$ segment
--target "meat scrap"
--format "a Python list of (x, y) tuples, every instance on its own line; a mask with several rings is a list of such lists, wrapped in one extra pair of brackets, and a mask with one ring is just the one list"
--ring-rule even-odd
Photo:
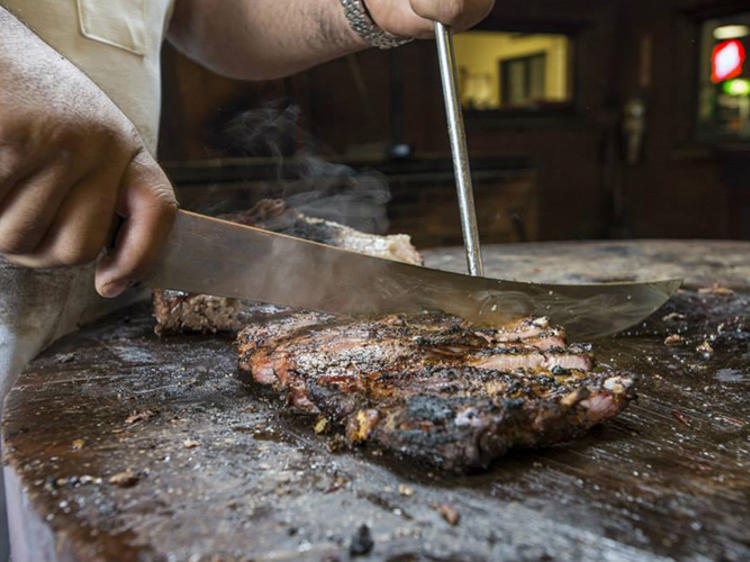
[(684, 342), (684, 338), (680, 335), (678, 334), (672, 334), (668, 336), (664, 339), (664, 344), (668, 346), (676, 345), (680, 344)]
[(453, 508), (447, 504), (442, 504), (437, 506), (437, 510), (446, 522), (453, 526), (458, 524), (460, 520), (460, 513)]
[(634, 396), (632, 377), (617, 373), (592, 371), (593, 359), (588, 345), (567, 344), (564, 332), (539, 319), (521, 319), (498, 329), (480, 328), (445, 313), (390, 315), (371, 320), (342, 321), (308, 312), (287, 317), (284, 321), (249, 325), (238, 334), (239, 366), (258, 383), (268, 386), (283, 396), (287, 407), (295, 411), (325, 416), (350, 443), (371, 443), (389, 451), (455, 471), (485, 466), (512, 447), (535, 447), (569, 440), (619, 413)]
[(157, 323), (155, 329), (158, 335), (187, 332), (212, 333), (238, 330), (250, 318), (248, 314), (248, 306), (241, 301), (233, 299), (199, 294), (193, 294), (172, 290), (155, 290), (153, 294), (153, 313)]
[(125, 424), (130, 425), (143, 421), (148, 421), (155, 417), (159, 415), (159, 412), (151, 409), (147, 409), (139, 412), (134, 412), (125, 419)]
[(722, 285), (718, 283), (716, 283), (709, 287), (699, 288), (698, 292), (701, 294), (729, 295), (733, 295), (736, 293), (730, 288)]
[(109, 478), (108, 482), (113, 485), (124, 488), (134, 487), (141, 479), (141, 474), (132, 471), (129, 467), (127, 470), (116, 474)]

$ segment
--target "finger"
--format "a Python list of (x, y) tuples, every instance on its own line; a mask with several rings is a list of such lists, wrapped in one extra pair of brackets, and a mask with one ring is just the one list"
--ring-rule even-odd
[(410, 0), (411, 6), (415, 13), (423, 18), (433, 21), (438, 21), (450, 26), (457, 31), (465, 30), (483, 20), (490, 12), (494, 4), (494, 0)]
[(0, 252), (11, 254), (28, 254), (33, 253), (44, 237), (71, 187), (78, 180), (77, 173), (68, 157), (62, 157), (53, 162), (42, 166), (40, 170), (18, 181), (9, 191), (0, 203)]
[(0, 202), (9, 193), (16, 183), (37, 169), (41, 169), (40, 163), (44, 160), (51, 161), (50, 155), (29, 149), (27, 136), (22, 132), (23, 128), (7, 122), (8, 115), (4, 115), (3, 126), (3, 131), (0, 135)]
[(73, 187), (61, 204), (53, 220), (42, 241), (35, 251), (25, 256), (11, 256), (10, 260), (31, 267), (50, 267), (79, 265), (91, 262), (99, 255), (107, 240), (108, 229), (113, 217), (117, 194), (118, 177), (116, 171), (109, 170), (87, 177)]
[(8, 193), (27, 171), (28, 163), (24, 155), (24, 151), (18, 143), (0, 142), (0, 203)]
[(96, 289), (102, 296), (109, 297), (117, 296), (134, 283), (142, 279), (152, 265), (162, 249), (173, 223), (177, 207), (172, 187), (165, 174), (152, 158), (145, 151), (138, 154), (127, 168), (121, 184), (117, 207), (117, 213), (125, 219), (119, 231), (114, 250), (102, 259), (97, 266), (96, 281)]
[(430, 38), (433, 34), (434, 21), (417, 14), (409, 2), (411, 0), (366, 0), (366, 4), (375, 24), (393, 34), (404, 37)]

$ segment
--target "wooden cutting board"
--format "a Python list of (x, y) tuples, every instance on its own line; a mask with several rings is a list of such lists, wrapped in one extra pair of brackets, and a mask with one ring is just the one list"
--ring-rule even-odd
[[(691, 293), (686, 291), (632, 335), (597, 343), (599, 362), (640, 374), (639, 399), (623, 415), (576, 442), (542, 450), (512, 452), (483, 474), (458, 477), (439, 473), (368, 450), (340, 451), (331, 435), (315, 435), (312, 421), (279, 416), (276, 399), (237, 377), (231, 338), (195, 336), (156, 338), (147, 305), (139, 305), (59, 341), (29, 366), (6, 399), (3, 434), (14, 552), (16, 560), (345, 560), (369, 547), (358, 530), (366, 524), (373, 543), (368, 555), (372, 560), (581, 560), (750, 559), (750, 334), (747, 322), (750, 295), (742, 292)], [(610, 243), (599, 251), (587, 244), (584, 264), (552, 245), (513, 246), (513, 260), (503, 247), (491, 248), (486, 257), (490, 271), (516, 263), (542, 263), (526, 257), (525, 250), (549, 263), (566, 256), (567, 266), (557, 271), (586, 271), (596, 279), (601, 256), (612, 253)], [(460, 251), (429, 252), (427, 261), (460, 259)], [(714, 354), (706, 357), (695, 348), (712, 334)], [(664, 346), (665, 335), (685, 331), (685, 339), (676, 346)], [(705, 262), (714, 260), (713, 242), (705, 244)], [(639, 249), (660, 253), (644, 242)]]
[[(687, 287), (698, 288), (716, 283), (737, 288), (750, 289), (750, 242), (739, 241), (661, 240), (643, 240), (639, 241), (620, 241), (552, 242), (491, 245), (483, 247), (486, 262), (486, 274), (491, 277), (529, 281), (560, 283), (577, 283), (633, 280), (644, 281), (656, 279), (683, 278)], [(427, 266), (461, 272), (467, 271), (464, 248), (441, 248), (423, 251)]]

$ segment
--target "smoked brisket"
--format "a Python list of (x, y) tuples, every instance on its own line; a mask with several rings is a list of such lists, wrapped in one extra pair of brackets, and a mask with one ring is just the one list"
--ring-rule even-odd
[(238, 334), (239, 365), (258, 383), (269, 386), (281, 395), (287, 407), (295, 411), (322, 415), (352, 443), (371, 443), (389, 451), (452, 470), (484, 467), (512, 447), (537, 447), (571, 439), (619, 413), (633, 397), (633, 378), (622, 374), (595, 371), (589, 345), (567, 344), (564, 332), (549, 325), (546, 319), (521, 319), (499, 329), (477, 328), (458, 318), (441, 313), (390, 315), (378, 319), (344, 321), (312, 313), (302, 313), (279, 320), (249, 325)]

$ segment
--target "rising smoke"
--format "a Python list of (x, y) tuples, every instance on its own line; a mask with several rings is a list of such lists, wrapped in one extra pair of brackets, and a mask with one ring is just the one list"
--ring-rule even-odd
[(359, 172), (348, 166), (327, 161), (321, 155), (327, 151), (299, 126), (300, 110), (298, 106), (281, 101), (267, 103), (262, 107), (244, 112), (232, 118), (224, 128), (221, 139), (222, 149), (231, 156), (251, 158), (267, 158), (272, 160), (275, 175), (268, 189), (272, 196), (285, 199), (287, 205), (307, 215), (335, 221), (365, 232), (382, 234), (389, 228), (386, 207), (390, 194), (386, 178), (376, 170)]

